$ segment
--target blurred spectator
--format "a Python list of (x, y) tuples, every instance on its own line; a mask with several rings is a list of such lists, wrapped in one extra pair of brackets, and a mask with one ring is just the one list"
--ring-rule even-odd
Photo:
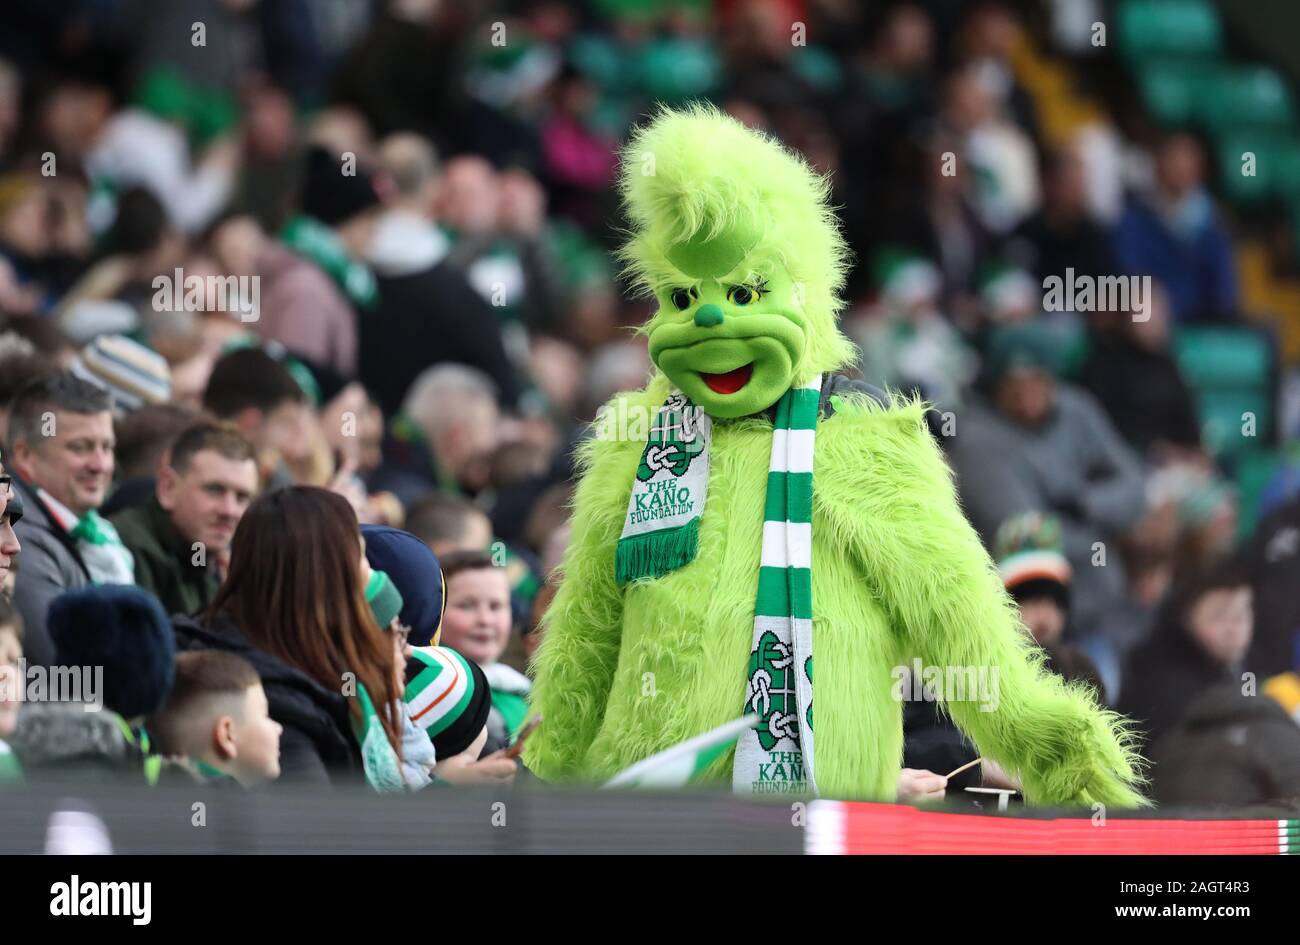
[(527, 345), (525, 329), (546, 329), (556, 325), (555, 286), (543, 242), (543, 227), (546, 217), (545, 193), (528, 172), (515, 168), (498, 175), (487, 161), (475, 156), (462, 156), (448, 161), (438, 192), (438, 219), (453, 239), (448, 260), (492, 308), (504, 328), (507, 349), (517, 365), (524, 363)]
[(1300, 729), (1274, 701), (1259, 694), (1244, 694), (1239, 680), (1206, 686), (1189, 701), (1179, 720), (1150, 748), (1152, 795), (1159, 806), (1238, 807), (1275, 802), (1288, 802), (1300, 795)]
[(488, 722), (489, 734), (485, 750), (492, 752), (507, 746), (523, 725), (527, 712), (527, 697), (531, 684), (527, 677), (502, 662), (501, 658), (510, 642), (511, 614), (509, 582), (504, 569), (494, 565), (492, 556), (483, 551), (457, 551), (446, 554), (440, 562), (446, 582), (447, 596), (443, 633), (445, 644), (474, 662), (482, 669), (491, 687), (492, 710)]
[(857, 316), (850, 312), (846, 329), (862, 350), (862, 376), (865, 381), (880, 388), (920, 391), (928, 400), (944, 408), (961, 404), (965, 389), (976, 373), (976, 357), (939, 308), (943, 277), (932, 262), (905, 254), (890, 255), (881, 261), (880, 296), (877, 303)]
[(19, 315), (15, 315), (0, 321), (4, 328), (4, 334), (13, 336), (31, 345), (36, 353), (47, 358), (58, 367), (66, 367), (75, 355), (77, 349), (68, 337), (52, 320)]
[(1253, 629), (1252, 593), (1249, 578), (1238, 565), (1221, 563), (1185, 580), (1167, 599), (1150, 638), (1132, 653), (1125, 674), (1134, 682), (1125, 687), (1118, 710), (1134, 719), (1147, 745), (1153, 744), (1186, 717), (1188, 704), (1214, 683), (1234, 685), (1241, 691), (1241, 665), (1250, 645)]
[(453, 551), (462, 550), (486, 551), (492, 540), (492, 527), (487, 515), (462, 496), (435, 492), (420, 499), (407, 510), (406, 529), (421, 539), (440, 558)]
[(431, 0), (387, 0), (379, 5), (367, 31), (349, 52), (334, 80), (337, 100), (356, 106), (372, 118), (379, 135), (408, 129), (427, 134), (437, 131), (456, 138), (467, 130), (457, 124), (464, 120), (464, 92), (458, 79), (464, 67), (466, 33), (472, 26), (468, 9)]
[(195, 410), (201, 409), (202, 396), (217, 358), (206, 350), (201, 333), (196, 331), (186, 335), (154, 335), (151, 340), (153, 346), (166, 360), (170, 374), (172, 391), (171, 403), (180, 407)]
[(948, 79), (941, 115), (942, 124), (956, 137), (960, 151), (959, 160), (969, 163), (973, 205), (984, 226), (995, 233), (1006, 234), (1037, 210), (1040, 198), (1036, 158), (1032, 140), (1008, 118), (998, 96), (998, 77), (975, 64), (957, 69)]
[(1069, 616), (1072, 570), (1060, 548), (1060, 523), (1056, 519), (1033, 512), (1011, 518), (1002, 524), (994, 541), (993, 554), (1005, 587), (1018, 606), (1023, 626), (1046, 653), (1048, 668), (1068, 680), (1081, 679), (1089, 683), (1103, 702), (1118, 680), (1118, 667), (1111, 673), (1112, 687), (1106, 686), (1098, 669), (1083, 649), (1063, 640)]
[(157, 471), (167, 451), (177, 436), (197, 419), (199, 412), (172, 404), (159, 404), (142, 407), (115, 421), (116, 446), (115, 451), (116, 482), (113, 491), (100, 510), (110, 518), (123, 509), (143, 503), (153, 495)]
[(591, 229), (598, 225), (606, 205), (602, 197), (610, 192), (614, 179), (617, 144), (612, 136), (598, 128), (592, 119), (599, 92), (590, 80), (573, 69), (565, 67), (551, 88), (551, 110), (539, 130), (545, 173), (554, 194), (558, 212)]
[(360, 382), (349, 382), (325, 400), (319, 411), (321, 426), (330, 447), (339, 458), (340, 464), (352, 467), (362, 476), (369, 476), (382, 465), (383, 413)]
[(0, 442), (7, 442), (6, 435), (9, 409), (16, 393), (33, 380), (57, 370), (56, 363), (41, 353), (26, 339), (11, 331), (3, 331), (0, 335)]
[(230, 544), (239, 521), (258, 489), (258, 473), (252, 444), (231, 425), (205, 420), (188, 427), (177, 436), (158, 472), (155, 495), (141, 505), (121, 511), (113, 519), (122, 540), (134, 557), (136, 583), (154, 593), (169, 613), (194, 614), (205, 608), (216, 595), (229, 553)]
[(353, 720), (368, 718), (361, 695), (364, 691), (395, 759), (400, 754), (401, 718), (392, 711), (400, 696), (391, 640), (377, 627), (365, 600), (361, 569), (362, 543), (356, 518), (346, 500), (322, 489), (294, 487), (269, 492), (250, 505), (236, 530), (228, 576), (210, 607), (198, 618), (178, 617), (174, 622), (180, 649), (221, 649), (243, 656), (256, 667), (270, 705), (270, 717), (283, 726), (280, 761), (283, 782), (327, 784), (339, 779), (359, 778), (364, 772), (360, 737)]
[(427, 545), (413, 534), (386, 526), (364, 525), (362, 529), (367, 560), (374, 569), (386, 573), (401, 594), (403, 603), (398, 619), (408, 632), (408, 641), (411, 646), (435, 645), (439, 643), (445, 605), (444, 580), (439, 562)]
[(369, 130), (358, 116), (356, 127), (347, 113), (330, 112), (318, 118), (313, 135), (322, 138), (337, 136), (341, 143), (314, 144), (306, 151), (301, 188), (298, 195), (299, 213), (291, 215), (277, 234), (284, 243), (324, 271), (359, 309), (371, 310), (378, 301), (374, 274), (363, 261), (375, 232), (379, 211), (377, 184), (368, 166), (354, 148), (369, 151)]
[(172, 312), (170, 304), (157, 307), (158, 290), (154, 283), (157, 276), (163, 276), (170, 282), (184, 258), (184, 237), (168, 219), (163, 204), (148, 190), (137, 186), (124, 189), (118, 195), (111, 226), (102, 238), (100, 255), (62, 298), (55, 313), (61, 328), (75, 340), (86, 342), (103, 333), (132, 333), (160, 318), (187, 318)]
[(14, 477), (13, 487), (24, 505), (24, 518), (15, 531), (23, 546), (22, 579), (18, 584), (14, 599), (23, 615), (29, 661), (35, 665), (50, 665), (55, 657), (46, 626), (46, 613), (52, 600), (64, 591), (95, 583), (118, 584), (133, 582), (133, 562), (112, 524), (97, 514), (111, 484), (114, 468), (114, 437), (110, 398), (103, 389), (66, 373), (49, 375), (18, 392), (10, 411), (7, 460)]
[(146, 405), (165, 404), (171, 397), (171, 381), (168, 367), (164, 358), (149, 348), (122, 335), (101, 335), (82, 349), (68, 366), (71, 373), (106, 390), (110, 394), (115, 413), (119, 415)]
[(1043, 207), (1020, 225), (1014, 233), (1007, 251), (1017, 262), (1031, 270), (1040, 286), (1051, 275), (1064, 279), (1068, 270), (1098, 278), (1116, 273), (1116, 266), (1107, 231), (1091, 217), (1088, 200), (1087, 181), (1082, 158), (1074, 150), (1064, 149), (1053, 153), (1044, 169)]
[(260, 284), (258, 315), (251, 325), (262, 339), (278, 342), (295, 355), (332, 368), (347, 378), (355, 374), (357, 361), (357, 334), (354, 313), (341, 293), (328, 277), (311, 263), (270, 239), (252, 216), (235, 216), (221, 222), (213, 231), (211, 241), (212, 249), (224, 272), (235, 277), (258, 279)]
[(876, 239), (884, 243), (909, 247), (938, 265), (943, 275), (943, 304), (958, 326), (965, 329), (973, 329), (974, 301), (978, 274), (994, 252), (996, 238), (981, 220), (972, 203), (973, 171), (960, 157), (958, 141), (950, 134), (940, 133), (930, 136), (914, 158), (915, 169), (908, 169), (920, 178), (913, 186), (887, 188), (880, 201), (886, 214), (875, 227)]
[(180, 757), (192, 763), (199, 778), (205, 781), (231, 780), (243, 787), (252, 787), (279, 777), (279, 743), (282, 726), (269, 717), (269, 704), (259, 676), (252, 664), (236, 654), (217, 650), (177, 653), (174, 682), (166, 702), (148, 721), (148, 728), (157, 740), (158, 751), (169, 757)]
[(1023, 28), (1009, 4), (996, 0), (984, 0), (973, 5), (955, 41), (961, 53), (973, 66), (990, 96), (1000, 109), (1031, 135), (1037, 134), (1032, 100), (1018, 81), (1013, 57), (1024, 42)]
[(162, 765), (142, 721), (167, 698), (174, 676), (174, 645), (171, 627), (155, 598), (135, 587), (109, 586), (74, 589), (52, 601), (48, 615), (48, 630), (57, 650), (57, 665), (82, 674), (94, 667), (96, 684), (82, 687), (81, 702), (71, 698), (25, 703), (11, 742), (24, 770), (75, 778), (79, 783), (108, 781), (152, 785), (157, 782)]
[[(66, 80), (53, 88), (42, 104), (43, 129), (60, 161), (84, 168), (91, 181), (107, 184), (120, 193), (135, 184), (148, 188), (163, 204), (171, 224), (186, 233), (196, 233), (220, 212), (230, 194), (238, 154), (230, 141), (218, 142), (196, 161), (183, 130), (136, 106), (117, 108), (112, 91), (106, 85)], [(189, 27), (182, 31), (188, 43)]]
[(312, 418), (305, 393), (286, 368), (263, 350), (256, 348), (242, 348), (229, 352), (216, 362), (204, 394), (204, 407), (219, 419), (230, 421), (252, 442), (257, 452), (259, 469), (263, 482), (269, 487), (286, 484), (294, 478), (285, 465), (301, 462), (308, 458), (311, 450)]
[(394, 419), (384, 451), (388, 462), (372, 482), (372, 487), (388, 489), (404, 497), (404, 483), (423, 482), (448, 493), (476, 493), (488, 484), (490, 456), (500, 442), (499, 411), (492, 381), (476, 369), (457, 364), (446, 364), (426, 369), (411, 386), (399, 415)]
[(251, 215), (266, 232), (276, 233), (295, 210), (294, 199), (301, 186), (303, 143), (299, 138), (293, 101), (285, 90), (269, 82), (249, 81), (244, 91), (243, 158), (235, 193), (229, 205), (235, 213)]
[(1133, 449), (1155, 462), (1171, 453), (1201, 454), (1200, 426), (1193, 397), (1169, 348), (1170, 334), (1168, 296), (1156, 286), (1147, 303), (1146, 320), (1136, 320), (1130, 312), (1097, 311), (1091, 315), (1092, 347), (1081, 381), (1106, 411), (1111, 421)]
[(975, 402), (957, 417), (955, 434), (946, 441), (965, 507), (976, 529), (990, 541), (999, 525), (1013, 514), (1032, 510), (1055, 515), (1062, 521), (1062, 546), (1075, 574), (1078, 604), (1074, 615), (1078, 628), (1091, 628), (1101, 612), (1124, 593), (1123, 567), (1116, 554), (1107, 558), (1105, 568), (1093, 565), (1098, 549), (1137, 524), (1145, 511), (1144, 480), (1139, 460), (1123, 442), (1090, 395), (1054, 377), (1055, 356), (1050, 337), (1037, 325), (999, 329), (991, 339), (987, 356), (988, 399)]
[(447, 238), (434, 227), (430, 196), (437, 163), (428, 145), (408, 137), (388, 143), (387, 156), (394, 185), (368, 249), (368, 259), (378, 277), (379, 301), (376, 310), (361, 320), (360, 378), (389, 415), (400, 408), (403, 396), (427, 367), (443, 362), (455, 362), (479, 368), (495, 382), (503, 405), (514, 406), (520, 388), (504, 346), (501, 329), (493, 310), (474, 290), (462, 274), (446, 260)]
[(11, 172), (0, 177), (0, 309), (19, 314), (33, 314), (46, 308), (46, 288), (39, 265), (51, 249), (49, 235), (48, 200), (38, 177), (22, 172)]
[(1300, 583), (1300, 499), (1292, 499), (1269, 514), (1260, 523), (1243, 553), (1254, 582), (1255, 628), (1245, 666), (1262, 679), (1279, 674), (1300, 671), (1300, 596), (1295, 592)]
[(1151, 276), (1167, 289), (1174, 320), (1179, 323), (1200, 320), (1237, 320), (1239, 303), (1235, 268), (1229, 238), (1219, 219), (1213, 199), (1206, 190), (1204, 160), (1200, 144), (1188, 134), (1175, 134), (1164, 140), (1157, 151), (1155, 186), (1148, 195), (1130, 198), (1115, 233), (1115, 251), (1120, 268), (1129, 273)]

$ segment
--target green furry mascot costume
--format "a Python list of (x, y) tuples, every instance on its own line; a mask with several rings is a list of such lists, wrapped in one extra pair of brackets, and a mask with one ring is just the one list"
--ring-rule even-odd
[(636, 133), (623, 155), (621, 190), (634, 228), (622, 256), (641, 287), (655, 296), (659, 309), (644, 329), (656, 371), (644, 390), (617, 396), (582, 449), (569, 548), (536, 661), (532, 708), (546, 719), (525, 747), (525, 763), (544, 780), (593, 782), (749, 712), (760, 720), (702, 774), (745, 793), (805, 791), (835, 798), (894, 799), (903, 747), (898, 668), (920, 658), (927, 666), (972, 668), (994, 675), (995, 704), (947, 697), (945, 709), (985, 754), (1019, 776), (1028, 801), (1041, 804), (1139, 804), (1137, 761), (1117, 717), (1099, 708), (1091, 694), (1047, 674), (974, 531), (962, 514), (943, 455), (926, 429), (922, 403), (874, 398), (833, 373), (853, 362), (854, 350), (836, 326), (847, 253), (828, 202), (829, 184), (783, 146), (707, 106), (664, 111)]

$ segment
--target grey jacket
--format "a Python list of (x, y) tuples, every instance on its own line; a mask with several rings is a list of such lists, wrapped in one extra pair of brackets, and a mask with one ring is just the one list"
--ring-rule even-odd
[(9, 742), (28, 779), (44, 776), (57, 776), (95, 783), (121, 779), (134, 783), (142, 783), (145, 778), (143, 764), (145, 756), (135, 738), (118, 714), (106, 709), (88, 712), (82, 704), (70, 702), (29, 702), (22, 705), (18, 717), (16, 729)]
[(24, 516), (14, 529), (21, 546), (14, 598), (24, 622), (23, 651), (29, 665), (51, 666), (57, 658), (46, 627), (46, 617), (50, 602), (64, 591), (89, 585), (91, 579), (71, 537), (51, 518), (32, 488), (15, 476), (13, 486), (20, 493), (24, 506)]
[(1035, 431), (1013, 424), (986, 403), (976, 403), (958, 412), (955, 434), (945, 441), (967, 515), (985, 542), (991, 544), (999, 525), (1012, 515), (1033, 510), (1057, 515), (1061, 520), (1064, 551), (1074, 570), (1075, 627), (1088, 624), (1124, 591), (1122, 567), (1115, 549), (1109, 549), (1104, 567), (1093, 566), (1094, 542), (1112, 543), (1113, 539), (1135, 524), (1145, 512), (1145, 483), (1142, 462), (1120, 437), (1093, 397), (1081, 389), (1060, 381), (1050, 419)]

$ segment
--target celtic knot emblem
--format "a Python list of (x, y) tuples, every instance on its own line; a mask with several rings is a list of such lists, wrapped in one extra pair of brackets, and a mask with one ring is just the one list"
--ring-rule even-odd
[(762, 634), (750, 658), (746, 705), (747, 710), (758, 715), (760, 720), (756, 730), (760, 745), (766, 751), (772, 751), (784, 737), (797, 743), (799, 738), (799, 723), (797, 711), (794, 657), (789, 646), (769, 631)]
[(702, 410), (691, 405), (684, 395), (677, 394), (668, 398), (663, 409), (657, 414), (655, 426), (651, 430), (637, 472), (638, 481), (647, 481), (661, 470), (669, 470), (675, 478), (684, 475), (695, 457), (702, 453), (706, 444), (700, 427)]

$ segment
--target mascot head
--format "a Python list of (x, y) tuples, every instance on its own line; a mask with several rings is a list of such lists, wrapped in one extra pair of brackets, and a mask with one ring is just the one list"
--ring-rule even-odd
[(637, 129), (623, 153), (620, 187), (633, 232), (620, 255), (638, 288), (655, 296), (659, 309), (645, 327), (653, 363), (694, 402), (714, 417), (733, 418), (760, 412), (776, 402), (791, 385), (844, 366), (853, 359), (853, 347), (838, 330), (839, 292), (846, 271), (848, 251), (828, 202), (830, 181), (816, 174), (803, 159), (774, 140), (707, 106), (697, 105), (680, 110), (663, 109), (649, 124)]

